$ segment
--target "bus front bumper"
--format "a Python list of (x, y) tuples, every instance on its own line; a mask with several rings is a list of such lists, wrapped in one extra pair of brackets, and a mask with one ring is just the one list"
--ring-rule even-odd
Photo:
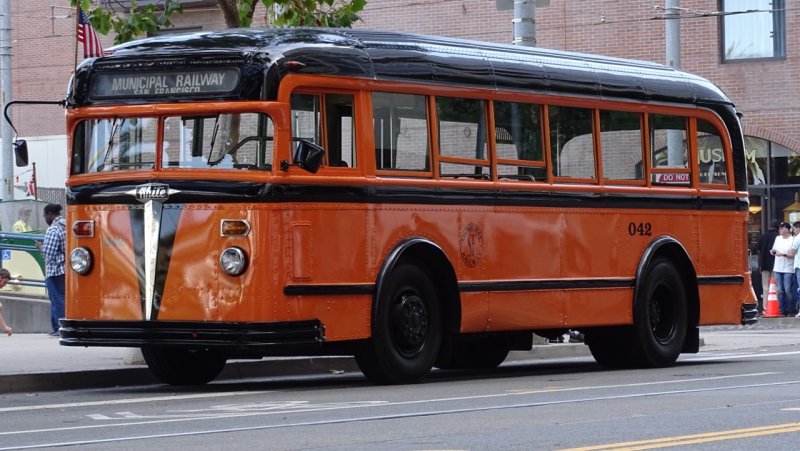
[(263, 352), (265, 355), (276, 349), (299, 348), (321, 345), (325, 340), (323, 324), (318, 320), (258, 323), (169, 321), (95, 321), (62, 319), (60, 323), (60, 344), (66, 346), (141, 347), (174, 347), (194, 349), (213, 349), (226, 351)]

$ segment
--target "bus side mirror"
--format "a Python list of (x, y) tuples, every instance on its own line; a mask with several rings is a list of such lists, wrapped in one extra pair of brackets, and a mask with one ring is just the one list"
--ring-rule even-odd
[(285, 160), (281, 162), (281, 168), (284, 172), (291, 166), (296, 166), (311, 173), (316, 173), (322, 164), (324, 155), (324, 150), (322, 147), (303, 139), (299, 139), (293, 159), (295, 163), (291, 164)]
[(27, 144), (25, 140), (17, 140), (13, 142), (13, 147), (15, 155), (16, 167), (23, 167), (28, 165), (28, 153)]

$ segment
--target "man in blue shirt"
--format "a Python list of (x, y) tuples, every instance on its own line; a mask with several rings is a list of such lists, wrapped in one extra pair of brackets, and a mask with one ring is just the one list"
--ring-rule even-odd
[(59, 335), (59, 319), (65, 317), (65, 256), (66, 222), (61, 215), (62, 205), (54, 204), (49, 204), (44, 207), (44, 217), (49, 227), (46, 231), (43, 243), (36, 243), (44, 258), (46, 266), (46, 274), (45, 283), (51, 304), (51, 322), (52, 330), (49, 335), (54, 336)]

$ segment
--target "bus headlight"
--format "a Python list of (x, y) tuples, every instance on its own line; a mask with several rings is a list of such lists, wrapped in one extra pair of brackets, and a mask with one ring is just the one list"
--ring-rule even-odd
[(235, 247), (229, 247), (223, 251), (220, 257), (220, 265), (222, 270), (227, 274), (233, 276), (241, 275), (247, 267), (247, 257), (245, 253), (241, 248)]
[(87, 248), (79, 247), (73, 250), (70, 255), (70, 268), (77, 273), (83, 275), (87, 274), (92, 269), (92, 254)]

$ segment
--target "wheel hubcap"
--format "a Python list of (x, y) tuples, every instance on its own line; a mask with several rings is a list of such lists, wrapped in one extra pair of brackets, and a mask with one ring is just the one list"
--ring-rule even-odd
[(649, 317), (650, 327), (656, 340), (662, 343), (669, 341), (675, 331), (674, 316), (672, 309), (670, 290), (662, 286), (656, 288), (650, 299), (649, 306)]
[(427, 308), (423, 300), (416, 294), (402, 295), (394, 310), (394, 334), (397, 347), (401, 354), (405, 356), (410, 356), (419, 352), (423, 346), (427, 335), (429, 321)]

